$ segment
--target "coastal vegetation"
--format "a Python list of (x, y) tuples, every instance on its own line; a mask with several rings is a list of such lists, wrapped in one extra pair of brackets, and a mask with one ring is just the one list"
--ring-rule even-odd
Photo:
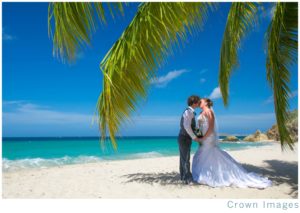
[[(287, 121), (286, 121), (285, 125), (288, 131), (291, 138), (294, 142), (298, 142), (298, 109), (292, 110), (294, 111), (289, 112)], [(278, 128), (278, 124), (274, 124), (266, 133), (269, 139), (275, 140), (278, 141), (280, 140)]]

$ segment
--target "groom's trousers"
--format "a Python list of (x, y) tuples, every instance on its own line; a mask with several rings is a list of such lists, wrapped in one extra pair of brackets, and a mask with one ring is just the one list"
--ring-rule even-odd
[(181, 180), (187, 181), (191, 181), (192, 179), (192, 175), (190, 171), (190, 154), (192, 141), (191, 137), (187, 135), (179, 134), (178, 139), (179, 148), (180, 156), (180, 172)]

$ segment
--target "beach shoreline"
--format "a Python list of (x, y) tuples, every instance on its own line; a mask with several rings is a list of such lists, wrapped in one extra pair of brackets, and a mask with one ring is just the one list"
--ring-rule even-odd
[(17, 171), (2, 172), (2, 197), (5, 198), (226, 198), (230, 199), (239, 198), (249, 198), (282, 199), (297, 198), (298, 194), (298, 144), (295, 145), (295, 151), (290, 151), (282, 152), (279, 143), (273, 143), (267, 146), (238, 150), (226, 151), (245, 167), (250, 172), (254, 172), (267, 177), (273, 181), (273, 186), (269, 188), (262, 190), (250, 188), (243, 189), (231, 187), (212, 188), (204, 185), (197, 184), (189, 186), (183, 185), (180, 181), (178, 170), (179, 156), (136, 159), (117, 160), (92, 163), (65, 165), (54, 167), (39, 169), (35, 168)]

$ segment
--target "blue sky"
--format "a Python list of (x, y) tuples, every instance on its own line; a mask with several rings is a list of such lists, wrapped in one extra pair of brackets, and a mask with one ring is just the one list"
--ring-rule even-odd
[[(97, 32), (93, 34), (91, 47), (82, 48), (77, 54), (77, 61), (73, 64), (64, 64), (52, 56), (52, 41), (48, 38), (47, 19), (48, 7), (47, 3), (3, 3), (3, 21), (2, 38), (3, 46), (2, 89), (3, 137), (35, 136), (99, 136), (97, 122), (92, 122), (97, 100), (102, 88), (102, 75), (99, 69), (99, 63), (110, 48), (133, 18), (137, 10), (138, 3), (129, 3), (125, 8), (125, 17), (119, 16), (113, 20), (109, 18), (107, 25), (99, 26)], [(267, 130), (275, 121), (274, 108), (272, 100), (272, 92), (266, 80), (266, 75), (264, 45), (264, 35), (271, 19), (272, 9), (271, 4), (265, 4), (266, 10), (260, 12), (260, 21), (258, 26), (243, 40), (242, 47), (239, 52), (239, 67), (234, 73), (230, 82), (230, 100), (229, 107), (224, 108), (218, 87), (218, 69), (222, 36), (230, 3), (221, 3), (219, 9), (209, 16), (204, 26), (203, 31), (188, 37), (184, 47), (168, 57), (165, 65), (157, 70), (158, 78), (153, 81), (146, 101), (139, 102), (137, 112), (132, 115), (132, 122), (125, 124), (121, 127), (120, 136), (131, 136), (135, 135), (150, 136), (174, 136), (178, 134), (180, 116), (186, 106), (186, 98), (192, 94), (197, 94), (202, 97), (211, 97), (214, 102), (214, 109), (217, 116), (220, 133), (243, 134), (253, 133), (256, 129)], [(292, 93), (290, 100), (290, 109), (296, 109), (298, 105), (298, 86), (297, 65), (291, 68), (291, 79), (290, 86)]]

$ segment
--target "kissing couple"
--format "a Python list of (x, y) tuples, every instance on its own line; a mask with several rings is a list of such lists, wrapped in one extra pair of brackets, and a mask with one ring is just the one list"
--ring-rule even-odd
[[(219, 147), (218, 133), (216, 119), (214, 111), (212, 107), (214, 102), (207, 98), (200, 98), (199, 96), (193, 95), (188, 98), (187, 103), (188, 106), (183, 113), (180, 122), (180, 129), (178, 137), (178, 141), (180, 158), (180, 176), (184, 184), (190, 184), (197, 183), (207, 185), (213, 187), (231, 186), (244, 188), (249, 187), (262, 189), (271, 186), (272, 182), (266, 178), (255, 173), (246, 171), (245, 169), (226, 152)], [(193, 157), (192, 166), (192, 173), (190, 170), (190, 154), (192, 142), (193, 141), (199, 142), (199, 146)], [(195, 110), (198, 106), (202, 111), (199, 116), (195, 119)]]

